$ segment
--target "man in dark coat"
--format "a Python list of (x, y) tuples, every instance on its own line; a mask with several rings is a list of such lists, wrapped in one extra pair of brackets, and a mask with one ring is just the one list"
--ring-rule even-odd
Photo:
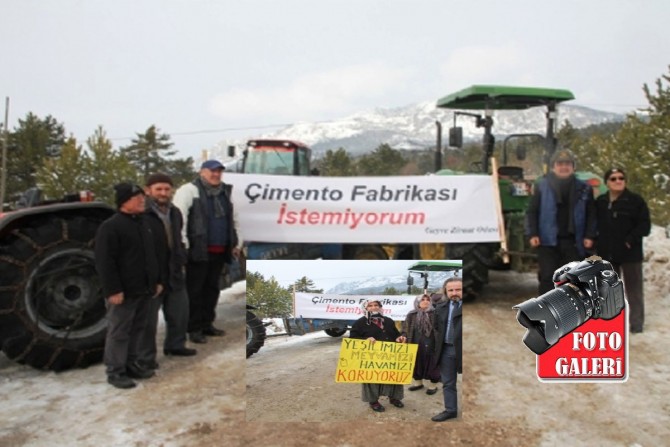
[(563, 149), (556, 152), (550, 161), (551, 171), (537, 183), (526, 214), (526, 234), (532, 247), (537, 249), (539, 287), (537, 292), (541, 295), (554, 288), (553, 277), (554, 271), (569, 262), (582, 260), (593, 247), (596, 233), (595, 222), (595, 211), (592, 187), (575, 177), (575, 156), (570, 150)]
[(643, 265), (643, 237), (648, 236), (651, 228), (650, 213), (647, 205), (643, 198), (627, 189), (625, 172), (619, 168), (612, 168), (605, 173), (604, 179), (608, 188), (607, 192), (598, 197), (596, 201), (598, 235), (597, 244), (597, 254), (611, 263), (617, 273), (623, 277), (625, 291), (630, 313), (629, 317), (630, 331), (634, 333), (643, 332), (644, 320)]
[(108, 383), (118, 388), (131, 388), (136, 385), (132, 378), (142, 379), (153, 376), (154, 372), (145, 368), (138, 364), (138, 344), (145, 325), (151, 300), (162, 292), (162, 282), (152, 233), (144, 215), (145, 204), (144, 193), (140, 186), (128, 183), (115, 184), (116, 201), (118, 212), (104, 222), (98, 229), (95, 239), (95, 262), (108, 308), (107, 315), (108, 325), (104, 355)]
[(458, 417), (457, 388), (457, 374), (462, 372), (462, 278), (452, 277), (445, 281), (442, 292), (443, 296), (435, 311), (435, 349), (434, 354), (440, 367), (440, 374), (443, 385), (444, 402), (445, 410), (431, 418), (433, 421), (440, 422)]
[(162, 308), (166, 326), (166, 332), (163, 347), (164, 355), (187, 356), (196, 355), (197, 350), (185, 347), (189, 312), (189, 304), (185, 281), (185, 268), (187, 256), (181, 237), (183, 223), (181, 213), (171, 202), (173, 187), (172, 179), (167, 174), (157, 173), (148, 177), (145, 183), (146, 203), (146, 218), (151, 227), (158, 255), (159, 265), (162, 270), (161, 276), (167, 279), (162, 294), (152, 301), (147, 324), (140, 343), (139, 354), (139, 361), (142, 366), (151, 369), (158, 369), (156, 337), (160, 309)]

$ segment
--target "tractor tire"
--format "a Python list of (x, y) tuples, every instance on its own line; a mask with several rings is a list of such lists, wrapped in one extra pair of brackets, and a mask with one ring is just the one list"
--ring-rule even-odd
[(328, 335), (332, 337), (339, 337), (345, 334), (347, 330), (348, 329), (335, 328), (331, 328), (329, 329), (325, 329), (324, 332)]
[(98, 274), (95, 268), (93, 242), (96, 231), (102, 219), (73, 216), (62, 218), (51, 215), (46, 215), (8, 233), (0, 243), (0, 344), (7, 357), (15, 361), (41, 369), (59, 371), (74, 367), (85, 367), (102, 360), (106, 330), (106, 310)]
[(253, 313), (247, 310), (246, 323), (247, 340), (246, 341), (246, 358), (248, 358), (255, 353), (259, 351), (264, 344), (266, 337), (266, 330), (261, 320)]
[(384, 251), (382, 247), (377, 245), (345, 245), (344, 248), (343, 258), (351, 260), (388, 260), (389, 258), (388, 254)]
[(490, 245), (484, 244), (477, 244), (466, 243), (462, 244), (449, 244), (447, 247), (447, 259), (462, 260), (463, 264), (463, 293), (465, 297), (471, 300), (477, 297), (482, 289), (489, 281), (489, 269), (488, 265), (492, 256), (492, 250)]

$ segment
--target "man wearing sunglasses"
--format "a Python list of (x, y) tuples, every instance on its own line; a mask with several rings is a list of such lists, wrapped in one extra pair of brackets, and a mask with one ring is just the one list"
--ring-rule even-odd
[(538, 261), (539, 295), (554, 289), (553, 276), (554, 271), (569, 262), (582, 260), (593, 247), (596, 233), (594, 199), (591, 187), (575, 177), (576, 158), (570, 150), (562, 149), (555, 152), (550, 161), (551, 171), (537, 183), (526, 216), (526, 234), (532, 247), (537, 249)]
[(651, 226), (649, 209), (643, 198), (639, 195), (628, 190), (625, 172), (619, 168), (611, 168), (605, 173), (604, 178), (608, 191), (600, 196), (596, 201), (598, 234), (597, 245), (597, 253), (604, 259), (610, 261), (619, 275), (623, 277), (626, 297), (628, 301), (630, 312), (629, 318), (630, 332), (638, 333), (643, 331), (644, 319), (643, 274), (642, 266), (643, 256), (643, 244), (642, 239), (650, 233)]

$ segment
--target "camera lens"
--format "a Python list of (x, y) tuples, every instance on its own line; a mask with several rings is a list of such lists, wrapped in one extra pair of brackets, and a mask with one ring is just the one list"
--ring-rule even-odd
[(523, 339), (528, 348), (539, 355), (546, 351), (563, 336), (585, 322), (591, 316), (592, 300), (576, 287), (571, 284), (564, 284), (536, 298), (532, 298), (514, 307), (518, 310), (517, 317), (518, 322), (528, 329)]
[(562, 337), (591, 318), (611, 319), (620, 313), (625, 306), (623, 283), (619, 280), (610, 263), (597, 256), (591, 256), (580, 262), (571, 262), (556, 270), (553, 277), (554, 282), (561, 285), (537, 298), (530, 299), (512, 308), (518, 310), (517, 319), (521, 325), (528, 329), (523, 339), (528, 348), (539, 355), (546, 351)]

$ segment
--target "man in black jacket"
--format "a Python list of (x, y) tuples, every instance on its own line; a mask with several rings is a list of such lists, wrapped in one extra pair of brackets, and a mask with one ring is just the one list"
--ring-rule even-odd
[(162, 288), (160, 274), (152, 233), (143, 215), (145, 206), (144, 194), (141, 187), (128, 183), (115, 184), (116, 201), (118, 212), (100, 225), (95, 238), (95, 261), (108, 309), (107, 313), (108, 325), (104, 355), (108, 383), (118, 388), (131, 388), (136, 385), (132, 378), (144, 379), (153, 376), (154, 372), (140, 366), (137, 362), (138, 341), (145, 326), (151, 298), (161, 294)]
[(434, 354), (440, 369), (441, 380), (443, 384), (444, 411), (432, 417), (433, 421), (440, 422), (455, 418), (458, 414), (457, 393), (457, 374), (462, 372), (462, 278), (452, 277), (445, 281), (442, 292), (443, 296), (435, 311), (435, 347)]
[(185, 282), (185, 268), (187, 255), (181, 239), (183, 221), (181, 213), (171, 202), (173, 187), (172, 179), (167, 174), (157, 173), (148, 177), (145, 183), (146, 203), (146, 216), (152, 231), (157, 252), (161, 277), (166, 278), (165, 287), (162, 294), (151, 302), (147, 324), (141, 338), (139, 350), (139, 363), (149, 369), (158, 369), (156, 339), (159, 312), (162, 306), (166, 327), (163, 349), (165, 355), (184, 356), (196, 356), (197, 350), (185, 347), (189, 312), (189, 305)]
[(626, 297), (628, 301), (630, 313), (629, 317), (630, 331), (634, 333), (643, 332), (644, 319), (643, 271), (642, 267), (643, 255), (643, 244), (642, 239), (650, 233), (651, 225), (649, 209), (643, 198), (627, 189), (625, 172), (619, 168), (612, 168), (605, 173), (604, 179), (608, 188), (607, 192), (598, 197), (596, 201), (598, 235), (597, 244), (597, 254), (611, 263), (617, 273), (623, 276)]

